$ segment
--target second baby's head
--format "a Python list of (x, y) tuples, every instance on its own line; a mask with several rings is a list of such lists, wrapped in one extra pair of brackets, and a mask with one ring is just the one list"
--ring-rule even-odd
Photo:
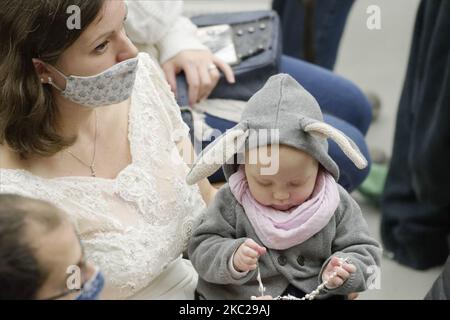
[[(308, 200), (313, 192), (316, 183), (316, 179), (319, 169), (319, 165), (318, 161), (307, 153), (298, 149), (285, 145), (282, 144), (278, 145), (270, 145), (254, 148), (246, 152), (245, 172), (250, 192), (257, 202), (265, 206), (271, 207), (278, 210), (285, 211), (297, 206)], [(269, 156), (276, 155), (278, 163), (278, 170), (272, 174), (265, 174), (263, 169), (268, 166), (262, 158), (261, 154)]]

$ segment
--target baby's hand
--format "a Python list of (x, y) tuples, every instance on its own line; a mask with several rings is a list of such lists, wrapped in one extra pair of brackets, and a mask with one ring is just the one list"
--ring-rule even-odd
[(234, 255), (233, 264), (235, 269), (240, 272), (245, 272), (251, 270), (256, 270), (258, 260), (260, 256), (266, 253), (266, 248), (259, 245), (251, 239), (247, 239), (237, 250)]
[(356, 268), (353, 264), (349, 264), (344, 262), (340, 268), (340, 259), (336, 257), (332, 257), (332, 258), (326, 267), (322, 275), (322, 281), (328, 280), (332, 275), (335, 271), (338, 274), (330, 280), (326, 286), (326, 288), (330, 289), (334, 289), (342, 285), (350, 276), (350, 274), (355, 272)]

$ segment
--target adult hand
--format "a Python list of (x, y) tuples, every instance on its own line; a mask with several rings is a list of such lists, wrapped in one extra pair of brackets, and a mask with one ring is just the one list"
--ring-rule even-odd
[(233, 71), (229, 65), (213, 55), (209, 50), (184, 50), (163, 64), (162, 68), (173, 92), (176, 94), (176, 75), (182, 71), (185, 73), (188, 85), (189, 103), (191, 105), (207, 98), (215, 87), (220, 79), (220, 70), (224, 73), (225, 77), (229, 83), (235, 83)]

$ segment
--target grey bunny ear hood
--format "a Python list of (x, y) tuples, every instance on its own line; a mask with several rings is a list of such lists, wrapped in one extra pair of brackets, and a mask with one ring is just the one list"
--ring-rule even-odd
[(201, 152), (186, 179), (189, 184), (193, 184), (212, 174), (223, 165), (224, 172), (227, 179), (235, 172), (242, 161), (237, 161), (237, 155), (244, 146), (248, 149), (273, 143), (270, 139), (257, 139), (258, 134), (263, 130), (277, 132), (278, 143), (290, 146), (306, 152), (316, 159), (337, 181), (339, 177), (339, 171), (338, 167), (328, 154), (328, 147), (327, 138), (331, 138), (336, 142), (346, 155), (360, 169), (367, 167), (367, 161), (361, 153), (355, 143), (344, 134), (333, 127), (323, 122), (323, 115), (317, 102), (313, 96), (300, 85), (297, 81), (287, 74), (279, 74), (269, 78), (265, 85), (249, 100), (239, 123), (217, 139)]

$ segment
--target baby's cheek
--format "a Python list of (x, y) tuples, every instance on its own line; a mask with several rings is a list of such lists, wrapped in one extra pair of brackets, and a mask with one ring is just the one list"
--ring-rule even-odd
[(254, 199), (261, 204), (266, 206), (271, 204), (271, 196), (269, 191), (264, 188), (259, 187), (254, 185), (249, 185), (250, 192)]
[(266, 192), (260, 192), (255, 195), (254, 196), (255, 200), (256, 200), (263, 205), (267, 206), (271, 205), (271, 198), (270, 193)]
[(291, 198), (293, 203), (297, 205), (301, 204), (307, 200), (310, 196), (312, 192), (309, 192), (309, 190), (300, 190), (302, 191), (291, 192)]
[(306, 201), (307, 198), (303, 196), (299, 195), (291, 195), (292, 200), (291, 200), (293, 205), (297, 205), (296, 206), (301, 204)]

